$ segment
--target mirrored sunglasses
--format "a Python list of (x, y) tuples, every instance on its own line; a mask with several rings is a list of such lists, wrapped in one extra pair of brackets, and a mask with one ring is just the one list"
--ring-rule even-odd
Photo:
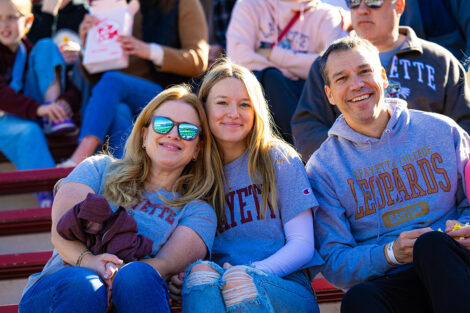
[(170, 132), (173, 128), (173, 127), (177, 126), (179, 136), (184, 140), (190, 141), (194, 140), (200, 131), (199, 127), (190, 123), (184, 122), (175, 122), (170, 119), (166, 117), (157, 116), (153, 116), (152, 119), (153, 130), (159, 134), (166, 134)]
[[(363, 0), (366, 6), (373, 9), (381, 8), (383, 6), (384, 0)], [(355, 9), (359, 7), (361, 3), (362, 0), (346, 0), (347, 7), (350, 9)]]

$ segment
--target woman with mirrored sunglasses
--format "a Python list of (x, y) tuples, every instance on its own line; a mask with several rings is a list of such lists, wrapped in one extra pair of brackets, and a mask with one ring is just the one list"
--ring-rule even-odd
[[(202, 105), (194, 94), (190, 93), (187, 87), (177, 86), (164, 91), (150, 102), (139, 115), (125, 147), (124, 158), (120, 160), (108, 155), (94, 156), (85, 160), (67, 177), (58, 184), (56, 196), (52, 209), (52, 242), (55, 248), (53, 255), (42, 272), (30, 277), (19, 306), (20, 312), (104, 312), (107, 307), (117, 312), (170, 312), (166, 280), (185, 269), (190, 263), (203, 258), (210, 253), (218, 219), (212, 208), (224, 205), (223, 174), (214, 140), (210, 136), (208, 124)], [(113, 210), (123, 206), (129, 215), (136, 221), (139, 233), (153, 240), (152, 253), (139, 261), (125, 264), (116, 256), (108, 253), (93, 255), (82, 242), (65, 240), (57, 232), (56, 226), (62, 215), (77, 203), (85, 199), (89, 193), (101, 194), (107, 199)], [(64, 267), (64, 262), (76, 266)]]
[[(218, 230), (213, 249), (212, 262), (196, 262), (187, 269), (182, 290), (183, 312), (199, 313), (206, 312), (209, 306), (211, 313), (232, 312), (282, 312), (311, 313), (319, 312), (306, 270), (307, 266), (323, 264), (321, 258), (314, 252), (312, 210), (317, 204), (309, 186), (304, 167), (297, 153), (274, 132), (271, 117), (260, 85), (253, 74), (245, 68), (234, 64), (227, 60), (219, 60), (207, 74), (203, 80), (199, 95), (205, 106), (211, 132), (217, 144), (220, 157), (217, 162), (224, 167), (226, 205), (216, 208), (218, 219)], [(181, 291), (181, 281), (177, 275), (171, 279), (170, 292), (177, 294)]]

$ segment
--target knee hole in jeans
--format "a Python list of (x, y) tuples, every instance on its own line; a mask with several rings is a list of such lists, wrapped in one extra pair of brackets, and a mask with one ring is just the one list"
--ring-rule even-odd
[(225, 272), (223, 276), (225, 283), (222, 289), (222, 293), (224, 301), (227, 307), (240, 303), (245, 300), (255, 299), (257, 297), (258, 293), (252, 277), (247, 273), (245, 269), (238, 268), (236, 267), (232, 267)]
[(220, 274), (214, 269), (210, 265), (203, 263), (198, 263), (191, 268), (190, 273), (186, 279), (186, 288), (191, 288), (195, 286), (206, 285), (211, 284), (217, 282), (220, 278)]

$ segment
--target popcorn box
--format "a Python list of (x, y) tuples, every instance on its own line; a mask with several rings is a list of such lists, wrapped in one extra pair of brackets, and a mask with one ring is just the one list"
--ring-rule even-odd
[(99, 6), (91, 7), (90, 12), (99, 19), (99, 23), (90, 29), (87, 35), (83, 60), (83, 65), (89, 73), (96, 73), (110, 70), (126, 68), (129, 63), (129, 58), (121, 49), (120, 44), (117, 40), (119, 35), (132, 35), (133, 14), (124, 1), (115, 2), (105, 1), (99, 1), (104, 4)]

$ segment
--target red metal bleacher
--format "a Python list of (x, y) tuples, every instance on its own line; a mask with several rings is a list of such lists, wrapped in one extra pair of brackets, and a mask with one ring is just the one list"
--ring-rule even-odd
[(33, 233), (46, 232), (50, 231), (51, 223), (51, 208), (35, 208), (31, 209), (20, 209), (4, 211), (0, 211), (0, 236), (12, 235), (17, 234)]
[(50, 168), (48, 169), (24, 170), (19, 171), (1, 172), (0, 175), (0, 195), (6, 195), (26, 193), (42, 191), (52, 191), (53, 188), (57, 180), (66, 176), (71, 172), (72, 168)]

